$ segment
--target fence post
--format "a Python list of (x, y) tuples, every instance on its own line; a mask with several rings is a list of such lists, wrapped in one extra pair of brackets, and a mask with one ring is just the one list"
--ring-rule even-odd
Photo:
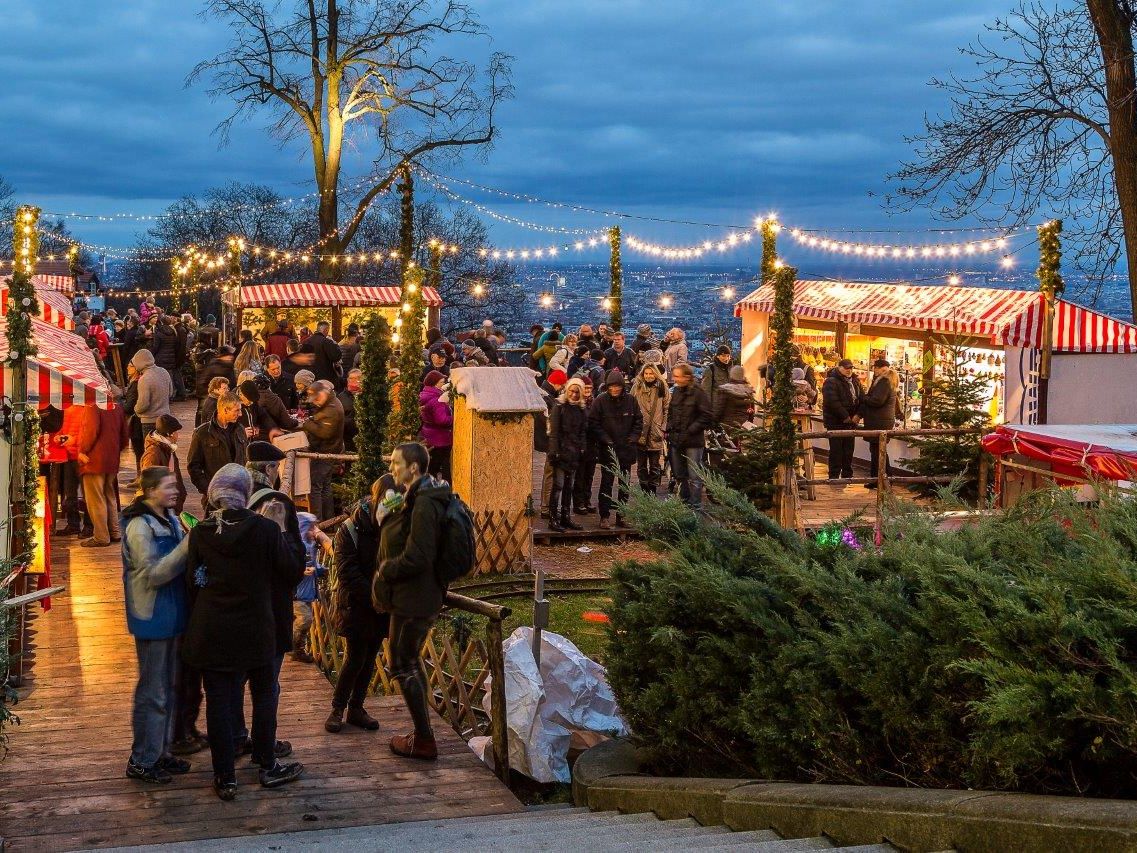
[(507, 709), (505, 686), (503, 645), (501, 623), (498, 619), (489, 618), (487, 622), (487, 650), (491, 673), (491, 733), (496, 775), (508, 786), (510, 775)]
[(978, 501), (980, 506), (986, 504), (987, 500), (990, 458), (988, 453), (981, 449), (980, 454), (978, 470)]
[(288, 498), (293, 498), (294, 488), (294, 477), (296, 457), (296, 450), (289, 450), (285, 452), (285, 458), (280, 480), (281, 490)]
[(878, 447), (877, 496), (877, 510), (878, 524), (883, 510), (885, 493), (889, 486), (887, 474), (887, 452), (889, 437), (887, 431), (882, 433), (877, 437)]

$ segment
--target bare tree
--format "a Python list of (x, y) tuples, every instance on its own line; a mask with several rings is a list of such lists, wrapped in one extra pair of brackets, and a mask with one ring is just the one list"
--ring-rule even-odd
[(13, 257), (13, 221), (15, 213), (15, 206), (13, 199), (16, 190), (0, 175), (0, 257), (5, 259)]
[(925, 133), (911, 138), (917, 157), (892, 176), (902, 185), (888, 201), (894, 208), (909, 209), (919, 204), (935, 204), (938, 215), (952, 220), (974, 215), (983, 221), (1018, 226), (1053, 213), (1067, 220), (1064, 230), (1076, 260), (1100, 289), (1101, 281), (1123, 256), (1129, 264), (1131, 301), (1137, 309), (1137, 96), (1132, 38), (1133, 15), (1130, 0), (1085, 0), (1072, 6), (1026, 2), (987, 28), (987, 36), (960, 50), (979, 68), (976, 76), (933, 79), (931, 85), (951, 95), (951, 109), (946, 117), (925, 118)]
[[(372, 202), (390, 187), (404, 168), (448, 151), (489, 146), (496, 133), (494, 118), (498, 103), (510, 96), (509, 57), (493, 52), (481, 71), (474, 62), (456, 59), (437, 50), (439, 39), (487, 38), (471, 7), (455, 0), (287, 0), (283, 3), (254, 0), (209, 0), (204, 14), (227, 23), (233, 36), (228, 50), (198, 65), (188, 77), (188, 84), (206, 76), (212, 80), (211, 95), (233, 99), (236, 108), (218, 127), (225, 140), (234, 121), (265, 107), (276, 116), (270, 130), (282, 143), (304, 137), (310, 146), (316, 186), (319, 191), (318, 230), (324, 253), (346, 251)], [(377, 149), (372, 177), (352, 194), (340, 194), (344, 147), (349, 144)], [(320, 272), (329, 281), (336, 272), (326, 264)]]

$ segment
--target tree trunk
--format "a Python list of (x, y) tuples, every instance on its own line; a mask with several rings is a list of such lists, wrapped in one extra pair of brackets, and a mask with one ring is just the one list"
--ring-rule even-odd
[(1137, 73), (1134, 66), (1134, 53), (1130, 13), (1125, 9), (1122, 0), (1087, 0), (1087, 7), (1096, 31), (1105, 69), (1106, 94), (1110, 128), (1110, 147), (1113, 160), (1115, 186), (1122, 220), (1131, 297), (1131, 310), (1137, 311)]
[(413, 177), (409, 167), (405, 167), (398, 188), (401, 198), (400, 245), (400, 263), (404, 277), (409, 264), (414, 260), (414, 204)]

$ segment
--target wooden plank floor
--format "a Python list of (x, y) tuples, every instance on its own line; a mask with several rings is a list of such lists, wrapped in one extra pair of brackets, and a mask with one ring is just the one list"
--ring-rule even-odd
[[(371, 698), (367, 707), (382, 725), (377, 733), (347, 728), (340, 735), (328, 735), (321, 726), (330, 706), (331, 686), (315, 667), (286, 662), (282, 675), (278, 736), (294, 743), (294, 757), (308, 768), (304, 779), (274, 791), (261, 788), (247, 758), (238, 764), (239, 795), (236, 801), (222, 804), (211, 792), (208, 750), (190, 757), (194, 771), (165, 786), (153, 786), (127, 779), (124, 772), (131, 744), (130, 707), (136, 672), (134, 648), (125, 623), (119, 549), (80, 549), (73, 538), (54, 541), (53, 579), (68, 586), (49, 611), (36, 613), (31, 626), (32, 672), (17, 708), (22, 724), (11, 729), (10, 752), (0, 767), (0, 838), (6, 851), (68, 850), (251, 835), (521, 811), (522, 805), (442, 720), (435, 721), (441, 756), (432, 764), (394, 757), (386, 744), (391, 734), (409, 730), (409, 719), (399, 697)], [(183, 424), (193, 424), (192, 410), (179, 406), (176, 413)], [(125, 468), (120, 478), (123, 483), (134, 474)], [(195, 494), (187, 509), (200, 508)], [(190, 445), (186, 432), (180, 453)]]

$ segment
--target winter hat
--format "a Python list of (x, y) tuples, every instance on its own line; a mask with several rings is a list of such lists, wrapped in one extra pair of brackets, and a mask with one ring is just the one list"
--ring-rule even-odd
[(252, 479), (248, 471), (241, 465), (234, 463), (227, 463), (213, 477), (209, 484), (207, 491), (207, 499), (210, 505), (225, 508), (242, 508), (246, 506), (252, 489)]
[(299, 530), (301, 538), (306, 539), (307, 534), (318, 522), (317, 516), (309, 512), (300, 511), (296, 513), (299, 526)]
[(646, 324), (640, 324), (637, 328), (637, 334), (645, 338), (650, 337), (652, 333), (652, 329), (650, 325), (645, 323)]
[(147, 349), (140, 349), (131, 358), (130, 363), (137, 370), (141, 372), (154, 365), (155, 361), (153, 353)]
[(794, 367), (792, 371), (792, 381), (805, 381), (805, 372), (803, 368)]
[(558, 386), (562, 386), (566, 384), (568, 380), (567, 372), (559, 369), (554, 369), (548, 375), (547, 380), (551, 385)]
[(591, 349), (587, 343), (580, 343), (574, 351), (574, 355), (581, 358), (586, 357), (590, 353)]
[(173, 415), (160, 415), (155, 422), (155, 431), (162, 436), (168, 437), (182, 429), (182, 424)]
[(623, 387), (625, 383), (625, 378), (622, 372), (618, 369), (614, 369), (609, 371), (605, 379), (605, 387), (616, 385)]
[(205, 318), (205, 324), (211, 326), (215, 325), (217, 321), (215, 315), (211, 314), (207, 314)]
[(269, 442), (263, 441), (254, 441), (249, 444), (247, 448), (247, 461), (251, 463), (280, 461), (285, 459), (285, 454), (278, 448)]
[(249, 379), (239, 383), (238, 387), (239, 393), (251, 402), (256, 402), (259, 398), (259, 390), (254, 380)]
[(568, 389), (574, 386), (579, 387), (583, 396), (585, 385), (585, 381), (578, 376), (574, 376), (573, 378), (569, 379), (562, 391), (567, 394)]
[(657, 348), (645, 350), (641, 353), (641, 361), (645, 364), (649, 364), (658, 365), (663, 363), (664, 357), (663, 351)]
[(734, 365), (730, 367), (729, 376), (730, 381), (735, 382), (745, 382), (745, 373), (742, 365)]
[(716, 355), (730, 355), (732, 352), (731, 347), (727, 344), (724, 343), (719, 345), (716, 351)]
[(312, 371), (306, 370), (299, 370), (294, 377), (294, 383), (306, 389), (316, 381), (315, 375)]
[(424, 379), (423, 386), (424, 388), (433, 387), (440, 381), (445, 378), (444, 374), (436, 370), (431, 370)]

